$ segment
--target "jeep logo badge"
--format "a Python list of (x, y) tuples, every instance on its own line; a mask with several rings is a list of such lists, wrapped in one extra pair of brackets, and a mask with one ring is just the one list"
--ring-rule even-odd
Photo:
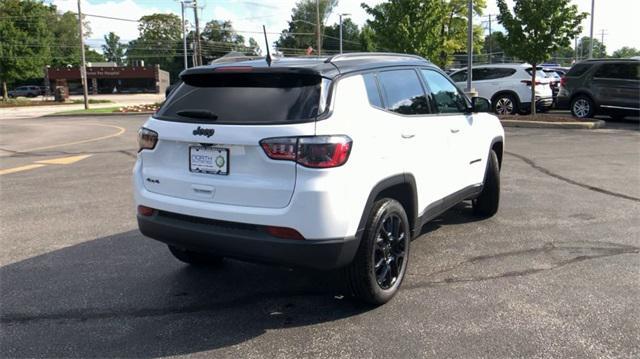
[(215, 131), (215, 129), (208, 129), (202, 128), (199, 126), (198, 125), (197, 129), (193, 130), (193, 135), (196, 136), (205, 136), (208, 138), (214, 135)]

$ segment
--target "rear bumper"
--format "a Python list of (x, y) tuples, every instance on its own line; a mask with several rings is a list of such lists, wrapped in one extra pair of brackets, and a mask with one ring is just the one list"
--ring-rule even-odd
[(558, 96), (556, 99), (556, 108), (559, 109), (563, 110), (571, 108), (570, 107), (570, 98), (565, 96)]
[(539, 97), (541, 98), (536, 98), (536, 107), (539, 109), (547, 109), (552, 107), (554, 99), (552, 98), (554, 97)]
[(290, 266), (327, 270), (343, 267), (352, 261), (358, 248), (359, 242), (355, 237), (323, 240), (303, 240), (281, 239), (273, 237), (261, 230), (259, 226), (212, 220), (160, 211), (156, 211), (153, 216), (137, 216), (139, 228), (143, 235), (171, 245), (186, 249), (212, 253), (217, 255), (255, 262), (260, 262)]

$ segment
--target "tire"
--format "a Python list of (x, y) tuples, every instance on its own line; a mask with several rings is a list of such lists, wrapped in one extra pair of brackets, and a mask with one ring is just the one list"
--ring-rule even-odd
[(344, 269), (344, 273), (347, 289), (358, 299), (364, 302), (375, 305), (381, 305), (391, 300), (398, 290), (404, 277), (408, 263), (411, 235), (409, 222), (403, 206), (396, 200), (385, 198), (376, 201), (370, 215), (357, 252), (353, 262)]
[(513, 115), (518, 113), (518, 105), (514, 95), (504, 94), (496, 97), (493, 102), (493, 110), (496, 114), (501, 115)]
[(491, 149), (489, 156), (482, 191), (478, 197), (472, 201), (473, 210), (476, 215), (483, 217), (490, 217), (496, 214), (499, 208), (500, 192), (500, 169), (497, 154)]
[(200, 267), (213, 266), (217, 266), (221, 265), (223, 261), (223, 257), (213, 255), (205, 253), (196, 252), (183, 249), (170, 245), (168, 245), (170, 251), (174, 257), (183, 262), (195, 266)]
[(579, 95), (572, 99), (570, 109), (571, 107), (571, 112), (574, 117), (579, 118), (593, 118), (595, 114), (595, 105), (592, 99), (583, 95)]

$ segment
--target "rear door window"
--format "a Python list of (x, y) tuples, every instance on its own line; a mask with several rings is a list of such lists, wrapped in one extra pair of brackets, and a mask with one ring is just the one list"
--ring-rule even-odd
[(639, 76), (638, 72), (640, 65), (628, 63), (607, 63), (600, 66), (593, 77), (602, 78), (621, 79), (638, 80)]
[(427, 114), (430, 112), (427, 98), (417, 73), (411, 68), (406, 70), (395, 70), (380, 72), (378, 78), (384, 94), (386, 109), (393, 112), (406, 115)]
[[(537, 68), (535, 74), (536, 72), (536, 78), (546, 78), (548, 77), (544, 71), (540, 68)], [(530, 68), (526, 69), (526, 71), (529, 75), (533, 76), (533, 68)]]
[(466, 81), (467, 77), (467, 72), (466, 70), (462, 70), (453, 74), (450, 76), (453, 81), (456, 82), (462, 82)]
[(491, 71), (487, 74), (487, 79), (498, 79), (508, 77), (512, 75), (516, 72), (516, 70), (511, 68), (493, 68), (491, 69), (487, 69)]
[(456, 86), (445, 77), (436, 71), (424, 69), (421, 71), (433, 97), (439, 113), (461, 113), (465, 111), (467, 107), (467, 102)]
[(185, 122), (198, 122), (222, 124), (283, 124), (313, 121), (324, 109), (325, 105), (321, 102), (326, 100), (326, 94), (330, 81), (317, 75), (281, 73), (212, 73), (189, 75), (183, 78), (184, 83), (171, 93), (168, 99), (155, 116), (158, 119)]
[(585, 73), (591, 68), (592, 64), (584, 63), (582, 64), (576, 64), (567, 72), (566, 76), (571, 77), (577, 77), (581, 76)]

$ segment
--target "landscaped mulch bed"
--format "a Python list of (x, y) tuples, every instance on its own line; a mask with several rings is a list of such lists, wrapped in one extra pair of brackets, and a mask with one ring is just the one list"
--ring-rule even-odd
[(532, 115), (518, 115), (498, 116), (502, 120), (530, 121), (541, 122), (593, 122), (583, 120), (570, 116), (566, 115), (550, 114), (538, 114), (534, 116)]
[(152, 104), (136, 105), (121, 107), (113, 111), (113, 112), (118, 113), (139, 113), (156, 112), (160, 106), (162, 104), (156, 103)]

